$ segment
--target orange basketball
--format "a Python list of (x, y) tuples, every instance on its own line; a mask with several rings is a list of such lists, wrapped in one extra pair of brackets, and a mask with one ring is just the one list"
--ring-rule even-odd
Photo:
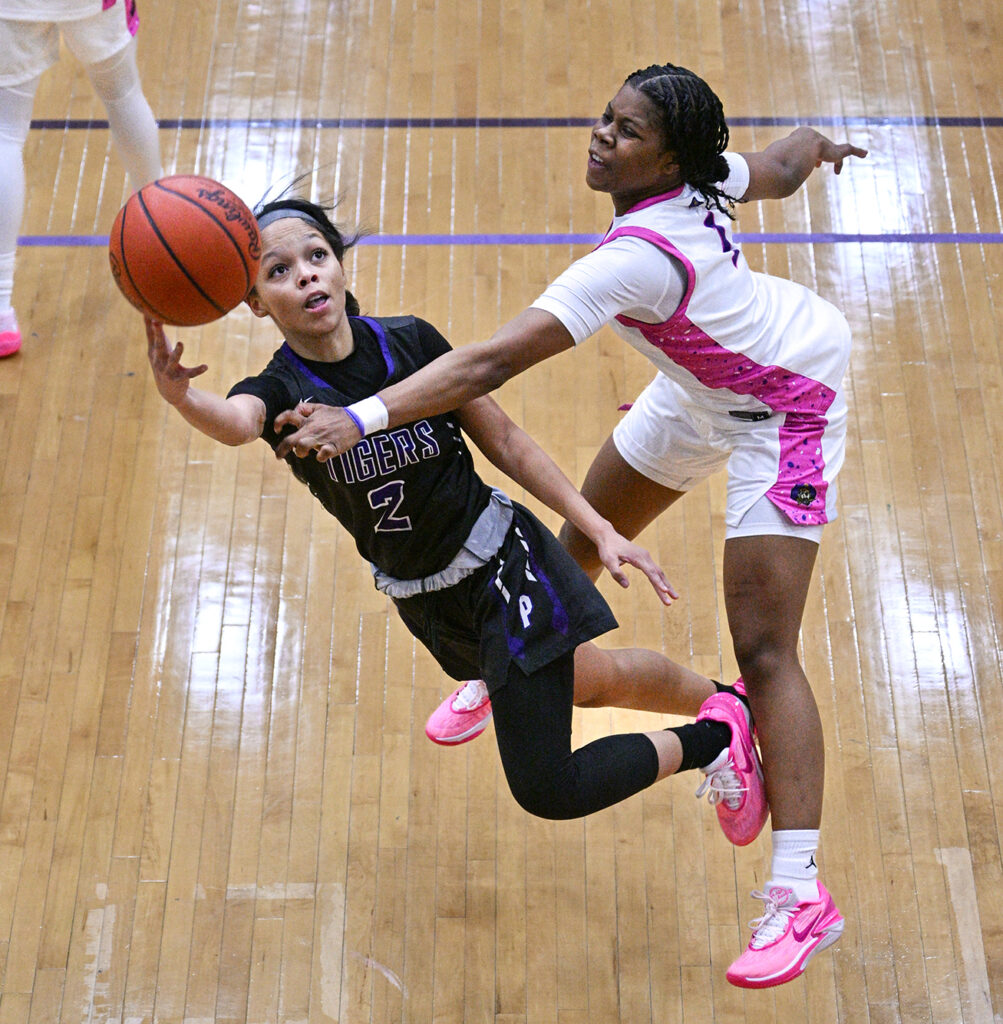
[(254, 215), (239, 197), (217, 181), (196, 175), (174, 175), (151, 182), (130, 197), (115, 218), (109, 242), (109, 256), (113, 277), (128, 301), (148, 317), (174, 326), (194, 326), (214, 321), (242, 303), (253, 286), (260, 260), (260, 237)]

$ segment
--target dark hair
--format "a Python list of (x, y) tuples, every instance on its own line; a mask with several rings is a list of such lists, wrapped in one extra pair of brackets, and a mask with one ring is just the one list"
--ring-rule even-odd
[[(322, 235), (329, 244), (339, 262), (343, 262), (345, 253), (357, 243), (360, 237), (358, 233), (346, 236), (330, 219), (329, 212), (334, 210), (334, 205), (325, 206), (297, 196), (280, 197), (276, 199), (260, 203), (253, 211), (256, 218), (260, 218), (271, 211), (289, 209), (304, 214), (316, 223)], [(346, 289), (346, 313), (351, 316), (359, 316), (362, 308), (352, 293)]]
[(722, 155), (728, 144), (729, 132), (720, 100), (704, 80), (688, 69), (670, 64), (654, 65), (633, 72), (624, 83), (644, 94), (653, 104), (661, 122), (666, 148), (674, 152), (684, 181), (701, 195), (708, 209), (714, 208), (730, 216), (734, 201), (716, 185), (728, 177), (728, 163)]

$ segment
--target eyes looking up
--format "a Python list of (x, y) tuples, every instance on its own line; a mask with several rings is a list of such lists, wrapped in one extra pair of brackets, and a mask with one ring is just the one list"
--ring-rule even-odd
[[(317, 266), (321, 265), (329, 258), (333, 256), (331, 250), (323, 246), (317, 245), (310, 250), (308, 257), (310, 264)], [(291, 269), (289, 263), (277, 259), (266, 271), (266, 280), (275, 280), (287, 274)]]

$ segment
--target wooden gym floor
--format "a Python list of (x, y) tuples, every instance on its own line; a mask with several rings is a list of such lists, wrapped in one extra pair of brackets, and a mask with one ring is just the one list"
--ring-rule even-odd
[[(609, 221), (609, 202), (583, 185), (588, 124), (634, 68), (665, 59), (693, 67), (717, 88), (733, 126), (733, 149), (759, 148), (802, 121), (870, 148), (838, 178), (822, 172), (789, 201), (742, 209), (738, 226), (751, 264), (808, 284), (843, 308), (854, 330), (850, 441), (838, 520), (826, 533), (803, 629), (804, 659), (825, 720), (828, 766), (821, 871), (848, 921), (841, 944), (814, 960), (803, 979), (773, 991), (742, 993), (723, 974), (745, 942), (769, 855), (769, 831), (749, 849), (731, 849), (687, 776), (581, 822), (532, 820), (509, 797), (491, 734), (453, 751), (426, 742), (423, 721), (451, 686), (375, 593), (350, 541), (260, 443), (235, 452), (197, 435), (159, 399), (148, 374), (141, 321), (114, 289), (102, 240), (127, 191), (99, 108), (80, 69), (68, 57), (44, 78), (25, 155), (30, 186), (14, 292), (25, 346), (0, 373), (0, 1024), (323, 1024), (651, 1024), (742, 1022), (993, 1024), (1003, 1020), (1003, 866), (1000, 852), (1003, 588), (1003, 272), (1003, 8), (994, 0), (741, 0), (595, 0), (588, 4), (184, 1), (141, 5), (140, 66), (160, 126), (165, 169), (219, 177), (252, 203), (270, 185), (310, 171), (315, 196), (342, 195), (341, 220), (371, 233), (349, 261), (351, 285), (369, 312), (422, 314), (458, 344), (484, 337), (533, 298)], [(720, 592), (723, 478), (696, 491), (643, 536), (684, 596), (665, 614), (639, 581), (624, 594), (603, 583), (622, 625), (605, 643), (655, 646), (719, 678), (735, 674)], [(577, 480), (650, 368), (606, 331), (599, 338), (504, 387), (500, 400)], [(241, 310), (210, 326), (176, 333), (217, 391), (265, 363), (276, 333)], [(645, 714), (582, 710), (575, 723), (581, 739), (658, 722)]]

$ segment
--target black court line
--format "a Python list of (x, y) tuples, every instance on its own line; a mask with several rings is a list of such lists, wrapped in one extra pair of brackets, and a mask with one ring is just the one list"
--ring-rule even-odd
[[(454, 117), (357, 118), (353, 117), (227, 118), (158, 118), (158, 127), (165, 130), (242, 129), (372, 129), (381, 130), (406, 128), (429, 129), (452, 128), (540, 128), (589, 127), (595, 123), (596, 117)], [(776, 117), (731, 117), (727, 119), (730, 127), (790, 127), (802, 125), (857, 127), (912, 126), (921, 127), (984, 128), (1003, 128), (1003, 117), (902, 115), (874, 116)], [(33, 130), (108, 130), (107, 119), (41, 119), (30, 121)]]
[[(823, 232), (753, 233), (734, 232), (734, 240), (742, 244), (977, 244), (991, 245), (1003, 244), (1003, 232), (934, 232), (856, 233)], [(509, 233), (427, 234), (381, 234), (365, 236), (359, 240), (359, 246), (432, 246), (455, 245), (459, 246), (508, 245), (595, 245), (602, 239), (600, 234), (535, 233), (515, 234)], [(108, 235), (53, 235), (25, 235), (18, 239), (18, 245), (42, 247), (87, 247), (108, 246)]]

